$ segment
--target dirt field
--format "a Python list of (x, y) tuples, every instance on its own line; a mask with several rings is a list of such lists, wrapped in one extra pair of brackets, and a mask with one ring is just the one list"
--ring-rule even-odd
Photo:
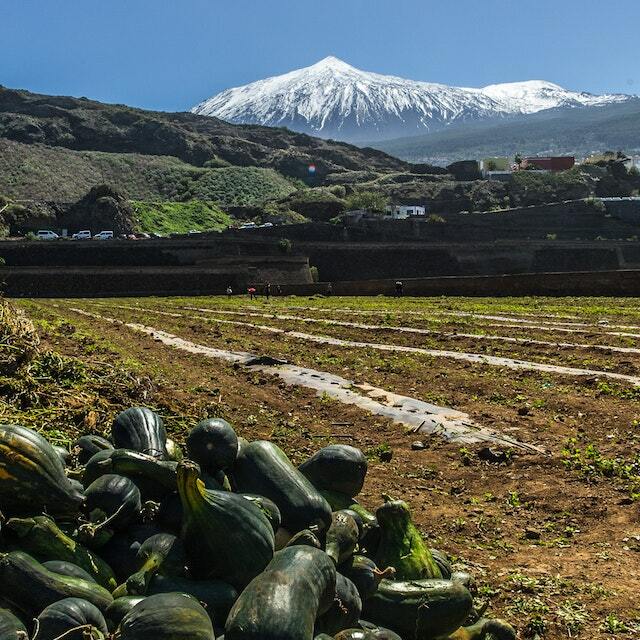
[[(297, 461), (330, 442), (344, 442), (363, 448), (371, 463), (361, 502), (374, 510), (385, 492), (409, 501), (415, 519), (433, 546), (444, 549), (477, 577), (480, 600), (490, 600), (489, 611), (516, 624), (523, 638), (583, 638), (640, 637), (640, 303), (637, 299), (517, 299), (261, 298), (255, 301), (238, 297), (115, 300), (43, 300), (18, 302), (36, 322), (45, 344), (61, 353), (77, 357), (98, 368), (117, 365), (152, 379), (149, 403), (164, 414), (168, 429), (180, 440), (186, 428), (203, 415), (220, 415), (230, 420), (245, 438), (273, 438)], [(276, 373), (279, 364), (264, 358), (255, 366), (245, 366), (246, 354), (264, 356), (345, 379), (351, 392), (362, 395), (363, 385), (453, 410), (466, 414), (473, 427), (510, 437), (517, 444), (470, 444), (422, 432), (356, 404), (345, 404), (331, 387), (323, 394)]]

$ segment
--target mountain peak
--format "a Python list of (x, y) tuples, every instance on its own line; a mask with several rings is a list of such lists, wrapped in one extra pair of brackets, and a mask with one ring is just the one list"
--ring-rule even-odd
[(593, 107), (627, 100), (630, 96), (602, 96), (565, 90), (558, 85), (540, 80), (489, 85), (483, 88), (464, 88), (410, 80), (360, 70), (334, 56), (329, 56), (308, 67), (225, 91), (203, 102), (192, 109), (194, 113), (213, 116), (238, 124), (255, 124), (283, 127), (313, 135), (348, 141), (371, 141), (410, 136), (438, 130), (453, 124), (527, 114), (554, 108)]

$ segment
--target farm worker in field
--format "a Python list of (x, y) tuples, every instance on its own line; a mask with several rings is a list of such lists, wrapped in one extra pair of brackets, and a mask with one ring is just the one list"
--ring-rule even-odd
[(253, 300), (256, 295), (256, 289), (253, 287), (249, 287), (248, 290), (249, 295), (251, 300)]
[(233, 293), (232, 287), (229, 284), (226, 289), (226, 293), (228, 297), (231, 297)]
[(282, 290), (280, 285), (278, 283), (276, 286), (276, 294), (278, 295), (282, 295)]
[(332, 283), (330, 283), (327, 285), (326, 294), (327, 296), (331, 296), (333, 294), (333, 290)]
[(403, 282), (401, 281), (396, 281), (395, 284), (395, 296), (399, 297), (403, 295)]
[(267, 300), (269, 299), (271, 292), (271, 284), (267, 282), (264, 286), (264, 294)]

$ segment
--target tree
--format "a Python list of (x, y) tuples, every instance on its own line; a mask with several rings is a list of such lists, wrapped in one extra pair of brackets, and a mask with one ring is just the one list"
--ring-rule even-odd
[(388, 197), (379, 192), (369, 191), (363, 191), (359, 192), (355, 192), (346, 199), (347, 210), (358, 210), (362, 209), (380, 213), (384, 212), (388, 203)]

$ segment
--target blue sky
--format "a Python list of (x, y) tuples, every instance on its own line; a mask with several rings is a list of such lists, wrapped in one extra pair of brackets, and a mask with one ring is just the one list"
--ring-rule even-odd
[(569, 88), (597, 92), (640, 93), (640, 0), (315, 0), (39, 0), (0, 0), (0, 84), (45, 93), (73, 95), (161, 110), (183, 110), (220, 90), (308, 65), (332, 54), (360, 68), (416, 79), (462, 86), (481, 86), (492, 83), (530, 79), (547, 79)]

